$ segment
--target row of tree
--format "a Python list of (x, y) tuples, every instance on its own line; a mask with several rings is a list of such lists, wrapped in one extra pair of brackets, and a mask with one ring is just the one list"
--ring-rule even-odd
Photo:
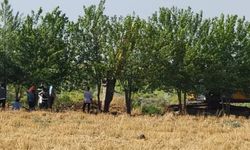
[(0, 80), (19, 86), (45, 82), (67, 89), (75, 89), (80, 87), (84, 84), (96, 85), (98, 102), (100, 99), (100, 91), (102, 82), (106, 81), (106, 94), (104, 106), (104, 112), (109, 111), (109, 106), (112, 100), (116, 83), (120, 83), (124, 89), (127, 109), (127, 113), (131, 113), (131, 94), (139, 90), (149, 90), (160, 89), (166, 91), (177, 91), (179, 103), (182, 109), (182, 94), (184, 94), (184, 101), (186, 93), (191, 91), (198, 92), (214, 91), (228, 93), (236, 89), (242, 89), (246, 91), (250, 90), (250, 25), (248, 21), (235, 15), (210, 18), (203, 18), (202, 13), (194, 13), (191, 9), (161, 8), (146, 20), (139, 17), (134, 14), (123, 17), (114, 16), (110, 17), (104, 14), (105, 6), (105, 1), (100, 1), (98, 6), (83, 7), (84, 13), (74, 22), (69, 20), (59, 8), (45, 14), (41, 9), (26, 16), (14, 14), (7, 0), (3, 1), (0, 10)]

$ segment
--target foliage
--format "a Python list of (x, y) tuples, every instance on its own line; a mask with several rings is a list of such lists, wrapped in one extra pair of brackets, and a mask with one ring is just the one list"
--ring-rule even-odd
[(139, 108), (141, 106), (142, 100), (143, 99), (134, 99), (136, 100), (132, 100), (132, 108)]
[(20, 31), (19, 46), (19, 64), (25, 72), (26, 74), (24, 78), (25, 82), (31, 83), (32, 82), (37, 84), (43, 82), (52, 84), (56, 86), (60, 85), (60, 83), (68, 73), (68, 67), (69, 57), (70, 53), (68, 51), (66, 38), (67, 38), (66, 28), (67, 22), (67, 17), (57, 8), (50, 13), (48, 13), (43, 17), (41, 16), (42, 10), (41, 8), (37, 13), (32, 12), (32, 15), (27, 17)]
[(1, 57), (0, 62), (0, 81), (9, 82), (17, 82), (23, 74), (23, 70), (20, 69), (16, 63), (15, 57), (13, 57), (15, 54), (17, 47), (16, 48), (17, 41), (18, 35), (17, 37), (17, 32), (19, 28), (20, 24), (20, 20), (19, 13), (15, 15), (13, 15), (13, 10), (12, 10), (10, 5), (8, 2), (8, 0), (4, 0), (1, 4), (0, 13), (0, 54)]
[(131, 114), (131, 98), (133, 93), (158, 90), (168, 92), (177, 93), (180, 107), (186, 94), (191, 91), (206, 94), (212, 91), (225, 95), (231, 95), (237, 88), (249, 93), (250, 71), (250, 55), (249, 51), (250, 41), (250, 23), (246, 20), (235, 15), (221, 16), (207, 19), (203, 19), (203, 13), (194, 13), (191, 8), (186, 9), (170, 8), (161, 8), (157, 11), (147, 20), (142, 19), (134, 14), (120, 17), (114, 16), (109, 17), (105, 15), (105, 0), (100, 1), (98, 6), (83, 7), (84, 12), (76, 22), (70, 22), (67, 17), (58, 7), (47, 13), (43, 13), (42, 8), (32, 12), (26, 16), (20, 18), (19, 13), (14, 14), (7, 0), (1, 2), (0, 15), (0, 81), (8, 82), (17, 86), (17, 93), (22, 85), (27, 86), (32, 83), (39, 84), (43, 82), (55, 85), (57, 89), (72, 90), (88, 86), (97, 87), (97, 99), (100, 100), (100, 91), (102, 82), (106, 80), (107, 86), (105, 104), (107, 112), (114, 93), (117, 80), (122, 87), (125, 93), (127, 112)]
[(142, 109), (142, 113), (145, 114), (150, 114), (148, 115), (157, 114), (161, 114), (162, 113), (161, 109), (153, 105), (148, 105), (150, 106), (143, 106)]
[(74, 54), (74, 60), (73, 62), (76, 68), (75, 69), (70, 80), (74, 84), (79, 87), (84, 84), (91, 85), (101, 84), (101, 82), (105, 73), (105, 65), (106, 65), (104, 57), (104, 53), (107, 37), (106, 38), (107, 33), (108, 23), (108, 17), (104, 15), (104, 1), (101, 1), (98, 7), (94, 5), (87, 7), (83, 7), (84, 15), (79, 17), (78, 21), (75, 23), (71, 23), (69, 27), (70, 33), (70, 49), (72, 49)]

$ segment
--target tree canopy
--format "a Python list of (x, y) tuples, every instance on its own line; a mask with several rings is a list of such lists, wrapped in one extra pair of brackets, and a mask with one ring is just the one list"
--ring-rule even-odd
[(250, 91), (250, 23), (246, 20), (235, 15), (222, 16), (211, 18), (204, 18), (202, 12), (196, 13), (190, 8), (186, 9), (170, 8), (161, 8), (146, 20), (141, 18), (135, 14), (124, 16), (108, 16), (104, 14), (105, 4), (103, 0), (96, 6), (83, 7), (84, 12), (75, 22), (69, 21), (66, 15), (58, 7), (45, 14), (41, 8), (25, 16), (20, 16), (19, 13), (14, 14), (7, 0), (1, 3), (0, 14), (0, 81), (10, 83), (28, 85), (32, 83), (38, 84), (44, 82), (52, 84), (65, 89), (76, 89), (86, 85), (97, 86), (99, 101), (101, 84), (106, 81), (107, 88), (105, 102), (105, 111), (109, 111), (109, 106), (112, 99), (117, 81), (121, 84), (125, 93), (127, 112), (131, 114), (131, 93), (147, 89), (160, 89), (166, 91), (177, 91), (180, 104), (182, 100), (180, 94), (192, 91), (202, 93), (209, 91), (215, 91), (227, 94), (237, 89)]

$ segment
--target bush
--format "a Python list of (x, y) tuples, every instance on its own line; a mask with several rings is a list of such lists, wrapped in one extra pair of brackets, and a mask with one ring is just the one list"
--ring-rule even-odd
[(64, 96), (60, 97), (59, 101), (63, 103), (72, 103), (73, 102), (68, 95), (62, 95)]
[(66, 92), (61, 92), (61, 93), (56, 96), (58, 96), (56, 101), (56, 105), (64, 104), (65, 105), (69, 105), (82, 101), (82, 93), (78, 91), (74, 91), (68, 92), (64, 91)]
[(137, 108), (141, 106), (142, 100), (140, 99), (136, 100), (132, 100), (132, 108)]
[(69, 96), (65, 94), (59, 96), (58, 97), (55, 102), (55, 107), (58, 107), (62, 105), (66, 106), (71, 105), (74, 103), (71, 99), (70, 96)]
[(151, 114), (149, 115), (156, 114), (161, 114), (162, 112), (163, 111), (159, 108), (155, 106), (151, 105), (147, 106), (143, 106), (142, 109), (142, 113), (145, 114)]

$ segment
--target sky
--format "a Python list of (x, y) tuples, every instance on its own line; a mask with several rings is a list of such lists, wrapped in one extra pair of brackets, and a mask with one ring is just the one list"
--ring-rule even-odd
[[(105, 8), (105, 14), (111, 16), (116, 15), (120, 16), (125, 16), (128, 14), (132, 14), (133, 12), (146, 20), (150, 16), (161, 7), (168, 7), (170, 8), (174, 6), (180, 8), (187, 8), (190, 6), (194, 12), (199, 12), (202, 10), (205, 18), (211, 17), (220, 16), (221, 13), (228, 14), (236, 14), (241, 17), (244, 16), (250, 21), (250, 0), (106, 0)], [(31, 10), (37, 11), (41, 6), (45, 12), (53, 10), (55, 7), (59, 6), (62, 11), (68, 16), (70, 20), (74, 21), (77, 20), (78, 16), (83, 15), (83, 5), (88, 6), (93, 4), (97, 5), (99, 2), (99, 0), (9, 0), (9, 1), (15, 13), (18, 11), (24, 15), (30, 14)], [(4, 0), (0, 0), (1, 2)]]

